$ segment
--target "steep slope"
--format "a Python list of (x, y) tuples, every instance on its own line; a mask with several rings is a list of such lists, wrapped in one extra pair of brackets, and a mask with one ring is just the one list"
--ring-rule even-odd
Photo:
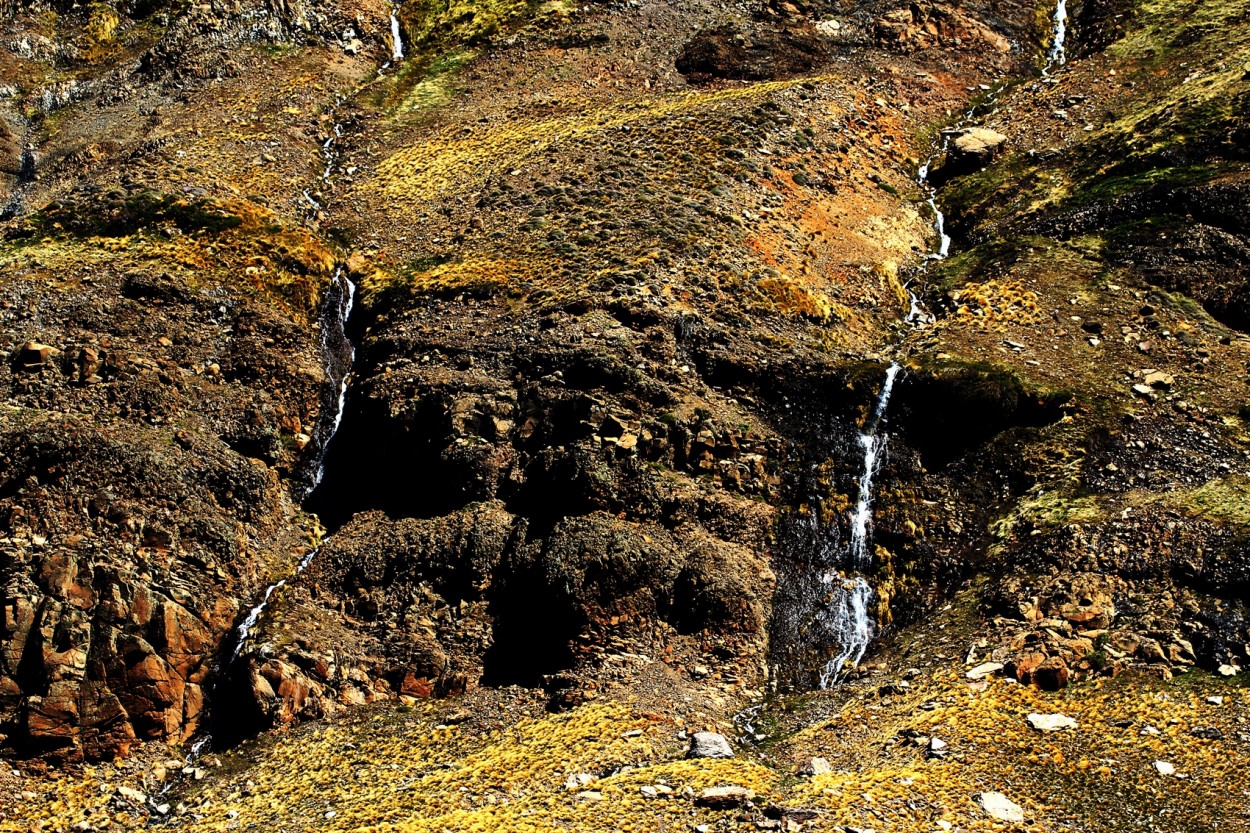
[[(508, 4), (14, 8), (8, 15), (4, 275), (5, 382), (0, 733), (22, 766), (1, 776), (0, 824), (15, 830), (165, 823), (206, 831), (246, 825), (354, 830), (981, 829), (1198, 831), (1248, 826), (1237, 774), (1247, 755), (1242, 668), (1250, 659), (1247, 608), (1244, 263), (1250, 29), (1242, 3), (1156, 1), (1074, 5), (1065, 56), (1047, 57), (1055, 10), (1007, 3), (722, 6), (693, 0), (676, 4)], [(841, 686), (812, 692), (847, 646), (827, 621), (853, 577), (869, 588), (862, 630), (877, 639), (860, 668), (832, 668)], [(351, 377), (325, 341), (348, 277), (358, 286)], [(724, 730), (739, 749), (733, 760), (684, 759), (689, 732)], [(1078, 726), (1051, 735), (1029, 726), (1028, 713), (1071, 715)], [(977, 796), (1005, 792), (1024, 820), (996, 819)], [(754, 800), (696, 801), (705, 786), (749, 786)], [(944, 260), (927, 200), (931, 183), (953, 241)], [(984, 153), (954, 140), (969, 123), (994, 131)], [(858, 518), (870, 544), (861, 565), (847, 561)], [(244, 641), (229, 632), (264, 597)], [(163, 746), (204, 740), (185, 762)]]

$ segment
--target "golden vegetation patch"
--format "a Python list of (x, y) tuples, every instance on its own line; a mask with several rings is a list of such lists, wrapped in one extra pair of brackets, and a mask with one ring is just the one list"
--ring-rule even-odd
[(521, 284), (534, 278), (536, 274), (533, 263), (512, 259), (500, 259), (485, 257), (473, 257), (439, 265), (427, 270), (398, 275), (379, 271), (365, 281), (365, 289), (372, 294), (404, 287), (413, 294), (459, 295), (464, 294), (474, 297), (508, 296), (522, 294)]
[(1042, 316), (1038, 306), (1038, 295), (1018, 281), (1008, 279), (969, 284), (950, 293), (950, 297), (956, 305), (955, 314), (961, 319), (972, 322), (978, 327), (989, 327), (1005, 323), (1029, 325), (1041, 320)]
[(752, 84), (748, 86), (689, 93), (657, 99), (617, 104), (597, 110), (573, 113), (542, 119), (522, 118), (468, 133), (459, 125), (446, 128), (438, 135), (429, 136), (394, 153), (378, 166), (376, 181), (357, 187), (380, 192), (385, 199), (410, 205), (433, 200), (477, 187), (481, 182), (561, 142), (586, 140), (596, 134), (641, 122), (663, 120), (677, 115), (747, 98), (760, 97), (811, 79)]
[[(903, 693), (881, 698), (866, 692), (846, 705), (836, 718), (804, 730), (786, 745), (799, 758), (817, 754), (830, 760), (834, 772), (805, 781), (786, 797), (789, 801), (822, 809), (822, 829), (838, 829), (841, 824), (883, 831), (1002, 830), (1054, 831), (1078, 821), (1109, 831), (1127, 829), (1125, 817), (1142, 808), (1149, 814), (1167, 806), (1179, 830), (1207, 830), (1217, 819), (1235, 824), (1246, 818), (1237, 797), (1229, 791), (1248, 755), (1233, 739), (1246, 703), (1245, 692), (1199, 672), (1170, 683), (1135, 675), (1070, 687), (1055, 694), (1006, 680), (968, 681), (961, 669), (942, 672)], [(1025, 823), (1013, 827), (988, 816), (973, 799), (981, 791), (1002, 792), (1025, 810)], [(1026, 719), (1030, 713), (1059, 713), (1075, 719), (1077, 728), (1047, 734), (1033, 729)], [(941, 757), (926, 753), (931, 736), (947, 744)], [(1162, 776), (1154, 762), (1171, 763), (1180, 777)]]
[(817, 322), (826, 323), (833, 319), (844, 319), (849, 316), (849, 311), (842, 305), (835, 303), (825, 294), (786, 277), (766, 277), (755, 284), (754, 295), (765, 310), (806, 318)]
[(228, 218), (231, 222), (214, 229), (199, 229), (184, 233), (179, 226), (180, 215), (163, 213), (146, 219), (141, 217), (117, 234), (90, 233), (83, 237), (67, 233), (54, 223), (47, 229), (53, 233), (0, 248), (0, 265), (23, 265), (37, 262), (49, 267), (69, 267), (88, 262), (115, 264), (119, 269), (138, 268), (163, 269), (180, 266), (191, 285), (206, 285), (215, 281), (235, 287), (264, 303), (283, 310), (298, 320), (312, 320), (338, 260), (334, 252), (318, 237), (304, 227), (283, 225), (272, 211), (245, 200), (214, 201), (214, 218)]

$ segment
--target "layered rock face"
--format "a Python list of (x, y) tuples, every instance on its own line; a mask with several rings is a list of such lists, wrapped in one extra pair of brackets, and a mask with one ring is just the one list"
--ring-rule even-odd
[[(6, 101), (5, 120), (20, 157), (7, 186), (2, 327), (4, 396), (0, 579), (4, 589), (0, 693), (0, 730), (8, 749), (29, 756), (111, 758), (141, 741), (181, 742), (201, 729), (212, 662), (244, 604), (314, 541), (317, 525), (299, 514), (290, 496), (304, 458), (316, 452), (326, 378), (315, 322), (336, 255), (304, 227), (293, 193), (286, 207), (239, 195), (245, 181), (213, 181), (222, 168), (253, 161), (222, 158), (212, 146), (238, 115), (203, 106), (210, 87), (178, 92), (180, 70), (165, 59), (178, 38), (192, 39), (199, 61), (230, 52), (247, 40), (238, 10), (211, 19), (198, 10), (172, 19), (170, 10), (113, 9), (100, 5), (83, 11), (20, 9), (4, 23), (15, 44), (4, 52), (5, 77), (20, 85)], [(91, 115), (61, 130), (51, 125), (59, 106)], [(75, 68), (81, 81), (52, 81), (57, 61)], [(273, 171), (254, 170), (254, 180), (271, 178)], [(298, 138), (314, 153), (314, 136)]]

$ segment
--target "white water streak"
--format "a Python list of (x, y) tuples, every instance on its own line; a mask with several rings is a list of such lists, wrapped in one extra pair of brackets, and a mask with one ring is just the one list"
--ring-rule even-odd
[[(828, 661), (820, 675), (819, 686), (825, 689), (839, 682), (847, 670), (856, 666), (862, 658), (873, 638), (873, 619), (869, 611), (874, 591), (863, 575), (845, 579), (830, 569), (821, 578), (829, 588), (828, 626), (830, 635), (839, 648), (839, 653)], [(857, 503), (851, 519), (851, 537), (848, 548), (849, 566), (856, 571), (866, 570), (872, 565), (871, 534), (874, 482), (889, 437), (880, 431), (901, 366), (893, 361), (888, 368), (880, 393), (857, 441), (863, 452), (863, 460)]]
[[(320, 457), (309, 492), (319, 486), (324, 476), (326, 451), (331, 441), (337, 433), (343, 418), (352, 365), (355, 359), (355, 347), (345, 333), (354, 306), (356, 287), (341, 267), (335, 274), (334, 281), (340, 293), (337, 316), (330, 322), (323, 324), (321, 336), (321, 346), (327, 362), (326, 371), (328, 378), (337, 379), (338, 388), (332, 423), (321, 444)], [(339, 351), (340, 346), (346, 348), (346, 362), (339, 366), (344, 356)]]
[(937, 205), (937, 191), (928, 181), (932, 165), (941, 154), (945, 153), (949, 142), (949, 137), (944, 137), (939, 150), (934, 153), (919, 169), (917, 181), (927, 192), (926, 202), (934, 214), (934, 227), (939, 239), (938, 249), (927, 257), (938, 260), (948, 257), (952, 239), (945, 231), (945, 218), (944, 214)]
[(235, 631), (235, 645), (228, 664), (233, 664), (241, 654), (247, 640), (254, 628), (258, 625), (270, 602), (274, 593), (286, 585), (290, 579), (301, 574), (311, 563), (320, 549), (310, 550), (300, 561), (292, 577), (282, 579), (268, 586), (265, 591), (259, 604), (253, 607), (243, 621), (237, 627)]
[(873, 637), (872, 621), (869, 614), (869, 606), (873, 597), (873, 589), (863, 577), (856, 577), (836, 588), (832, 602), (833, 635), (841, 647), (839, 653), (827, 662), (820, 676), (819, 687), (825, 689), (837, 683), (847, 670), (856, 666), (862, 658)]
[(404, 57), (404, 47), (402, 39), (402, 34), (400, 22), (398, 16), (398, 5), (392, 7), (390, 15), (390, 23), (392, 42), (392, 62), (400, 62)]
[(872, 519), (872, 506), (874, 481), (887, 438), (878, 432), (877, 428), (888, 404), (896, 378), (901, 368), (898, 364), (892, 362), (887, 371), (884, 383), (873, 410), (863, 432), (858, 435), (858, 442), (863, 451), (863, 464), (856, 507), (852, 516), (850, 550), (852, 568), (861, 569), (870, 566), (872, 558), (869, 549), (869, 530)]
[(1048, 75), (1051, 70), (1065, 64), (1067, 60), (1066, 45), (1068, 15), (1067, 10), (1067, 0), (1058, 0), (1053, 19), (1053, 35), (1051, 47), (1048, 53), (1046, 66), (1043, 70), (1043, 76)]

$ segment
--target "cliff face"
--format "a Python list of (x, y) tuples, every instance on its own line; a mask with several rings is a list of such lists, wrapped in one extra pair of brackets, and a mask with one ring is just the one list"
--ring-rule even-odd
[[(857, 696), (967, 696), (947, 666), (991, 661), (1036, 690), (1097, 686), (1124, 671), (1107, 703), (1149, 694), (1188, 668), (1234, 676), (1247, 661), (1245, 269), (1250, 26), (1239, 3), (1087, 3), (1070, 9), (1065, 53), (1053, 49), (1053, 9), (1011, 4), (571, 4), (19, 4), (4, 11), (0, 46), (0, 273), (0, 414), (0, 734), (9, 755), (51, 763), (104, 759), (210, 736), (218, 749), (270, 728), (329, 718), (350, 727), (370, 702), (429, 703), (430, 724), (521, 719), (538, 747), (571, 725), (632, 732), (624, 701), (645, 702), (648, 762), (676, 754), (657, 726), (717, 725), (767, 693), (778, 694), (776, 750), (762, 753), (751, 783), (783, 802), (824, 800), (773, 781), (791, 757), (821, 752), (811, 733)], [(840, 691), (806, 697), (848, 645), (827, 619), (855, 575), (871, 589), (864, 626), (883, 639)], [(878, 442), (865, 559), (849, 564), (867, 447)], [(968, 705), (977, 726), (1034, 698), (993, 685), (994, 704)], [(934, 229), (930, 195), (945, 213), (951, 257)], [(213, 787), (186, 795), (213, 822)], [(738, 766), (671, 778), (746, 778)], [(948, 656), (932, 635), (940, 624), (962, 643)], [(818, 704), (811, 721), (788, 715), (788, 703)], [(232, 630), (264, 598), (243, 642)], [(447, 754), (490, 756), (475, 740)]]

